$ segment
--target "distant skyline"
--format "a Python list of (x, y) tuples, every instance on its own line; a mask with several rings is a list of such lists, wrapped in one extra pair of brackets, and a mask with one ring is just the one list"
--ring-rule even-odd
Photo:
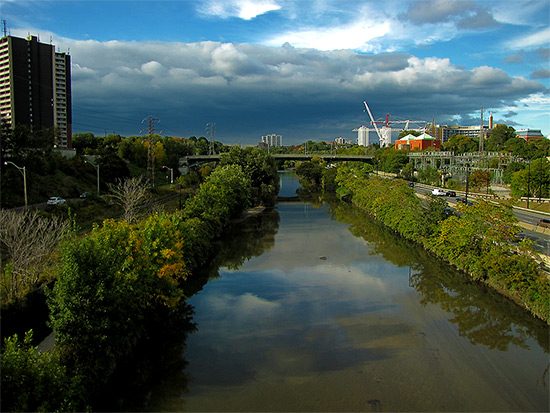
[(73, 132), (91, 132), (97, 135), (116, 133), (126, 136), (147, 134), (147, 122), (143, 120), (151, 115), (160, 120), (154, 128), (164, 136), (209, 136), (206, 123), (215, 123), (214, 138), (227, 144), (257, 144), (267, 133), (282, 135), (285, 146), (310, 140), (357, 139), (353, 129), (371, 122), (362, 103), (366, 99), (376, 119), (419, 120), (441, 124), (479, 125), (482, 105), (486, 126), (492, 110), (495, 123), (504, 123), (515, 128), (541, 129), (545, 136), (550, 135), (550, 2), (546, 0), (480, 0), (371, 1), (349, 0), (226, 0), (118, 1), (0, 0), (0, 18), (6, 21), (8, 33), (16, 37), (38, 36), (43, 43), (53, 43), (59, 51), (69, 52), (72, 60)]

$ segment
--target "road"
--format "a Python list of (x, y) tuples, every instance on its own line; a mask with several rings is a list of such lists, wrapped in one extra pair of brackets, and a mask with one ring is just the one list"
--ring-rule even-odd
[[(548, 215), (516, 209), (514, 207), (514, 214), (527, 237), (536, 243), (533, 245), (534, 249), (550, 257), (550, 228), (545, 228), (537, 227), (537, 223), (544, 218), (549, 218)], [(430, 195), (433, 188), (429, 186), (420, 184), (416, 184), (414, 188), (417, 194), (425, 196)], [(446, 197), (447, 202), (449, 203), (451, 207), (455, 206), (457, 202), (456, 198), (450, 197)], [(468, 197), (468, 200), (475, 202), (473, 198)], [(458, 194), (459, 198), (463, 194)]]

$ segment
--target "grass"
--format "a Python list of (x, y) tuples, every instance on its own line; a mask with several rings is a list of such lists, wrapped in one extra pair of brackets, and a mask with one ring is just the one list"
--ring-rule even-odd
[[(543, 212), (550, 213), (550, 203), (546, 202), (546, 203), (541, 202), (540, 204), (537, 199), (533, 199), (529, 201), (529, 207), (528, 209), (539, 212)], [(527, 202), (525, 201), (514, 201), (512, 204), (515, 206), (521, 207), (523, 208), (527, 208)]]

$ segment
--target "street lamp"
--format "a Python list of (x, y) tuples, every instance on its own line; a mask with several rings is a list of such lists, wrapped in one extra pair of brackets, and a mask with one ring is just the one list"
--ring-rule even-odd
[(162, 166), (162, 168), (165, 168), (169, 170), (170, 172), (170, 181), (172, 185), (173, 183), (173, 168), (170, 168), (166, 166)]
[(529, 205), (530, 187), (530, 166), (531, 162), (529, 162), (528, 165), (527, 190), (527, 209), (529, 209)]
[(468, 202), (468, 198), (469, 182), (469, 166), (467, 163), (466, 168), (466, 182), (465, 199), (466, 203)]
[(18, 166), (14, 163), (10, 161), (5, 161), (4, 164), (5, 165), (11, 164), (16, 167), (23, 176), (24, 190), (24, 194), (25, 208), (26, 210), (28, 205), (27, 200), (27, 192), (26, 175), (26, 171), (25, 166), (21, 167)]
[(97, 175), (97, 195), (99, 198), (100, 192), (100, 168), (99, 164), (97, 165), (96, 165), (90, 161), (86, 160), (85, 162), (90, 164), (96, 169)]

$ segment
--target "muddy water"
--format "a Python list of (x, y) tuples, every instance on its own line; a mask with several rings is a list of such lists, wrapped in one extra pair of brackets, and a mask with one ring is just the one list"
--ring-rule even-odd
[[(479, 285), (466, 282), (462, 276), (410, 243), (404, 242), (348, 205), (322, 203), (316, 199), (312, 202), (287, 202), (237, 225), (231, 237), (220, 247), (219, 264), (188, 301), (195, 309), (194, 321), (197, 331), (187, 337), (185, 350), (175, 356), (187, 362), (181, 363), (148, 390), (145, 409), (153, 411), (549, 411), (548, 328), (506, 300)], [(293, 177), (286, 174), (282, 176), (284, 196), (291, 196), (297, 185)]]

